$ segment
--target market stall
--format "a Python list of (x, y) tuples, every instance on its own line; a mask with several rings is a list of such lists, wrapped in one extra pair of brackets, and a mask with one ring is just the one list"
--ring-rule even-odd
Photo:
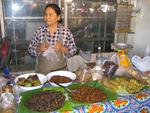
[[(0, 103), (2, 113), (16, 113), (14, 112), (21, 113), (47, 113), (51, 112), (56, 113), (92, 113), (115, 112), (137, 112), (148, 113), (150, 110), (150, 100), (149, 77), (149, 71), (143, 72), (140, 71), (136, 68), (131, 67), (127, 69), (120, 68), (117, 64), (107, 59), (102, 65), (98, 65), (95, 63), (88, 63), (83, 67), (80, 68), (74, 72), (68, 71), (61, 71), (63, 70), (51, 72), (45, 76), (41, 74), (28, 72), (24, 73), (20, 72), (11, 74), (9, 76), (4, 82), (6, 83), (1, 85), (1, 105)], [(57, 83), (64, 86), (65, 88), (59, 86), (54, 83)], [(32, 83), (27, 83), (25, 82), (28, 78), (30, 82)], [(10, 103), (6, 107), (6, 103)], [(6, 85), (6, 84), (10, 84), (10, 86)]]

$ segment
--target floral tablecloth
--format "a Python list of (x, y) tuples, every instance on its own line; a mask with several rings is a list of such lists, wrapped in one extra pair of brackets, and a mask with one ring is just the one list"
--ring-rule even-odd
[(124, 96), (120, 96), (115, 100), (111, 101), (103, 102), (96, 103), (85, 106), (84, 106), (77, 108), (72, 111), (66, 111), (62, 113), (150, 113), (150, 90), (144, 90), (136, 94)]

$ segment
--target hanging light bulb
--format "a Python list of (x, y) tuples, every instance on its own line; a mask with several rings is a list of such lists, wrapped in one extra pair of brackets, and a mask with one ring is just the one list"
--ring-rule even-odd
[(33, 3), (32, 5), (34, 8), (37, 7), (37, 3)]
[(19, 6), (17, 3), (13, 3), (15, 4), (12, 4), (12, 9), (14, 12), (18, 11), (20, 7)]
[(71, 2), (73, 1), (71, 0), (66, 0), (66, 2), (70, 3)]
[(108, 10), (108, 5), (106, 4), (102, 4), (101, 6), (101, 10), (106, 13)]
[(48, 4), (48, 0), (46, 0), (45, 3), (46, 4)]

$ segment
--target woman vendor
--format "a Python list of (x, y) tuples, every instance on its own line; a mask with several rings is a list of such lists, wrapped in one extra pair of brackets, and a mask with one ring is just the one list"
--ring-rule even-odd
[(28, 50), (31, 55), (36, 57), (36, 72), (40, 73), (45, 74), (49, 73), (51, 71), (60, 70), (66, 68), (67, 62), (66, 63), (67, 58), (74, 56), (76, 54), (77, 48), (75, 44), (73, 36), (69, 29), (60, 24), (62, 20), (61, 17), (61, 11), (59, 7), (55, 4), (47, 4), (44, 10), (44, 20), (46, 24), (40, 27), (35, 31), (32, 39), (29, 45)]

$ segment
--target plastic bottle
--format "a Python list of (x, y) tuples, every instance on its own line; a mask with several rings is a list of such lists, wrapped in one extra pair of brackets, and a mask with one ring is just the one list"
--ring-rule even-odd
[(148, 45), (145, 50), (144, 57), (149, 56), (150, 56), (150, 46)]
[(98, 46), (98, 48), (96, 56), (96, 65), (102, 66), (105, 59), (102, 54), (101, 50), (101, 46)]

